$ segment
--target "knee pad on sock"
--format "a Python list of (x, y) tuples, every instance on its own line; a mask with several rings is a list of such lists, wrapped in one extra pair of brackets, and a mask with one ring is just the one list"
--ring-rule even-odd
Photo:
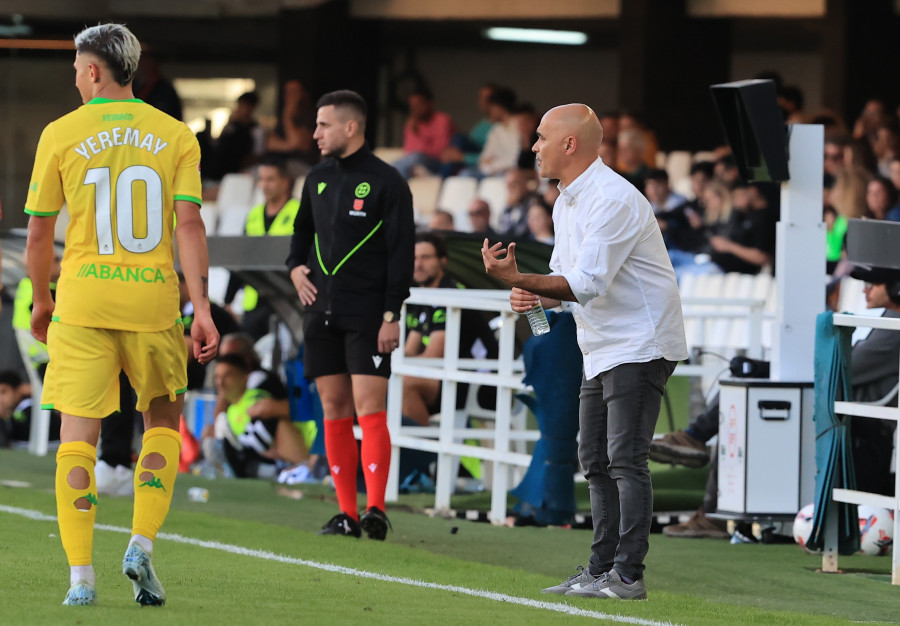
[(135, 500), (132, 533), (144, 535), (153, 541), (168, 513), (177, 476), (181, 445), (181, 436), (177, 431), (169, 428), (160, 427), (147, 430), (144, 434), (142, 449), (134, 473)]
[(375, 413), (358, 417), (363, 433), (361, 451), (361, 456), (367, 492), (367, 509), (374, 506), (384, 511), (385, 503), (385, 490), (390, 469), (391, 451), (391, 440), (386, 421), (386, 411)]
[(341, 511), (354, 519), (358, 519), (356, 477), (358, 462), (358, 453), (356, 440), (353, 433), (354, 417), (349, 417), (340, 419), (324, 421), (326, 454), (331, 472), (333, 482)]
[(57, 452), (57, 464), (55, 481), (58, 522), (61, 540), (70, 566), (90, 565), (92, 561), (92, 539), (98, 501), (94, 470), (96, 459), (96, 447), (86, 442), (76, 441), (61, 444)]

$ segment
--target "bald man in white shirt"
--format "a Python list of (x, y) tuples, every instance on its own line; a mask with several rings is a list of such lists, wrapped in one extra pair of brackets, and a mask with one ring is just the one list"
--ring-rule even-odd
[(516, 267), (514, 242), (506, 249), (485, 239), (482, 251), (486, 272), (513, 288), (510, 298), (513, 311), (524, 313), (540, 301), (545, 308), (563, 307), (573, 311), (584, 367), (579, 415), (580, 429), (579, 459), (590, 487), (594, 534), (589, 565), (543, 593), (599, 598), (643, 599), (647, 597), (643, 576), (652, 512), (652, 490), (647, 460), (665, 386), (678, 361), (688, 358), (677, 282), (654, 213), (646, 197), (597, 157), (604, 132), (594, 111), (580, 103), (553, 108), (543, 116), (533, 149), (541, 177), (559, 179), (560, 195), (554, 206), (553, 219), (556, 236), (549, 275), (521, 274)]

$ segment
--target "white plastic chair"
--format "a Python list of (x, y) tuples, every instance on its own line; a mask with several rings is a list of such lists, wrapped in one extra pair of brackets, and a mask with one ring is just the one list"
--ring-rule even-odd
[(252, 205), (253, 196), (255, 184), (253, 176), (248, 174), (232, 173), (224, 176), (220, 184), (217, 200), (217, 206), (220, 211), (236, 208), (245, 208), (247, 211)]
[(438, 197), (441, 192), (442, 180), (439, 176), (412, 177), (408, 182), (413, 201), (414, 209), (419, 216), (426, 217), (431, 215), (438, 206)]
[(477, 193), (477, 197), (486, 200), (490, 207), (491, 215), (490, 223), (492, 227), (498, 229), (501, 212), (505, 209), (508, 197), (508, 192), (505, 178), (501, 176), (483, 178), (478, 186)]
[(691, 153), (687, 151), (673, 151), (668, 154), (666, 162), (666, 170), (669, 176), (670, 181), (676, 181), (683, 178), (689, 178), (690, 174), (691, 160)]
[(405, 153), (402, 147), (378, 147), (373, 150), (374, 155), (387, 163), (391, 164), (403, 157)]
[(469, 177), (452, 176), (445, 179), (442, 186), (438, 200), (438, 207), (448, 211), (456, 215), (467, 211), (472, 201), (476, 196), (478, 184), (475, 178)]
[(305, 176), (298, 176), (295, 181), (293, 187), (292, 196), (299, 199), (301, 197), (303, 188), (306, 178)]
[(242, 207), (235, 207), (224, 209), (219, 212), (217, 231), (217, 235), (222, 236), (239, 236), (244, 234), (246, 218), (249, 212), (251, 207), (249, 205)]

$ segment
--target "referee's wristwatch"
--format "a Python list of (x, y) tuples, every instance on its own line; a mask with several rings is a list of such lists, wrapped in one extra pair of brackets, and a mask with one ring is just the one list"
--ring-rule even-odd
[(383, 321), (387, 323), (391, 323), (399, 321), (399, 315), (392, 311), (387, 311), (383, 313)]

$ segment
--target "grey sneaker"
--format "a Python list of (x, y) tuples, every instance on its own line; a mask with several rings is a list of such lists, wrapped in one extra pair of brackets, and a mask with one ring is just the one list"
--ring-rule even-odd
[(70, 587), (64, 600), (62, 605), (71, 606), (86, 606), (96, 604), (96, 593), (93, 585), (84, 580), (80, 580)]
[(631, 584), (626, 584), (614, 569), (609, 572), (602, 574), (591, 584), (572, 589), (565, 594), (567, 596), (597, 598), (604, 599), (643, 600), (647, 599), (646, 589), (643, 578), (638, 580)]
[(132, 581), (136, 602), (145, 606), (163, 606), (166, 601), (166, 594), (153, 568), (150, 555), (136, 542), (129, 545), (123, 560), (123, 573)]
[(571, 589), (579, 589), (594, 582), (597, 577), (590, 574), (589, 569), (578, 565), (576, 573), (571, 576), (566, 580), (557, 585), (542, 589), (541, 593), (549, 594), (566, 595)]

